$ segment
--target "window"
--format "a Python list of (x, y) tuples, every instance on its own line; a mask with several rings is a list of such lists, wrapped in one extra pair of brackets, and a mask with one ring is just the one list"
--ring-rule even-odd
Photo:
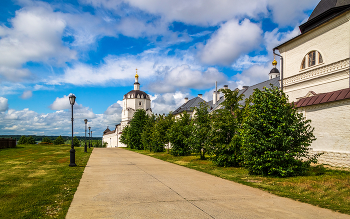
[(315, 65), (323, 63), (323, 59), (321, 53), (317, 51), (311, 51), (304, 57), (302, 61), (301, 66), (300, 68), (303, 69), (314, 66)]
[(316, 57), (316, 53), (314, 50), (312, 53), (311, 51), (308, 55), (309, 59), (309, 63), (308, 67), (310, 67), (316, 64), (315, 55)]
[(142, 104), (141, 100), (139, 103), (139, 106), (143, 105)]

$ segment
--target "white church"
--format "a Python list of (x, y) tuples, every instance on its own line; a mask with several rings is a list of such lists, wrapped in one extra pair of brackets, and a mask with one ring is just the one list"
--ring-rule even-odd
[(137, 71), (135, 77), (134, 89), (129, 92), (123, 96), (123, 101), (122, 118), (121, 123), (115, 126), (115, 130), (111, 131), (108, 126), (103, 133), (103, 142), (107, 142), (107, 148), (122, 147), (127, 147), (122, 143), (121, 143), (119, 139), (124, 128), (130, 121), (137, 109), (142, 109), (146, 111), (147, 115), (152, 115), (151, 102), (149, 95), (143, 91), (140, 90), (140, 84), (138, 81), (139, 75), (138, 77)]

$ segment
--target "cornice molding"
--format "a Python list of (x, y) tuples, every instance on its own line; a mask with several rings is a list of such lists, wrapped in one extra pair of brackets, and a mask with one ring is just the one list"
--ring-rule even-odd
[(325, 66), (323, 65), (317, 68), (313, 68), (305, 71), (302, 73), (286, 78), (283, 79), (283, 85), (285, 86), (289, 86), (303, 82), (321, 77), (335, 73), (349, 69), (350, 59), (348, 58)]

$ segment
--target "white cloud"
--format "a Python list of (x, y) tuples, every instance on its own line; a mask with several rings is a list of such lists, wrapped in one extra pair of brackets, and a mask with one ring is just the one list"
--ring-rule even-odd
[(268, 6), (272, 11), (272, 13), (273, 21), (278, 24), (282, 26), (291, 25), (295, 25), (300, 22), (304, 19), (309, 17), (305, 14), (306, 9), (307, 10), (314, 9), (316, 6), (320, 1), (321, 0), (306, 0), (300, 1), (280, 0), (269, 0), (268, 2)]
[(6, 26), (2, 26), (0, 32), (0, 66), (1, 64), (0, 75), (11, 81), (19, 81), (30, 76), (29, 70), (21, 69), (21, 65), (29, 61), (53, 63), (56, 65), (61, 65), (68, 61), (76, 58), (76, 52), (62, 45), (62, 41), (61, 39), (66, 26), (66, 22), (54, 13), (51, 8), (35, 7), (30, 8), (23, 8), (20, 10), (16, 11), (16, 16), (10, 20), (12, 27), (8, 29)]
[(272, 68), (271, 63), (270, 65), (266, 64), (268, 65), (255, 65), (245, 70), (240, 74), (238, 74), (233, 77), (233, 81), (230, 81), (229, 84), (230, 87), (237, 87), (241, 88), (243, 86), (249, 86), (268, 80), (268, 75), (270, 71)]
[(191, 66), (187, 65), (182, 65), (172, 69), (166, 73), (164, 78), (162, 80), (156, 81), (148, 85), (148, 89), (154, 92), (161, 93), (174, 92), (179, 89), (181, 90), (196, 89), (207, 89), (208, 87), (212, 87), (216, 80), (220, 83), (226, 80), (226, 75), (220, 72), (214, 68), (209, 68), (203, 72), (199, 70), (195, 70), (191, 69)]
[(218, 31), (216, 31), (208, 42), (200, 52), (200, 57), (203, 63), (212, 64), (229, 65), (233, 62), (242, 54), (247, 53), (258, 47), (261, 41), (261, 37), (262, 31), (258, 24), (252, 23), (248, 19), (244, 19), (240, 24), (237, 20), (231, 20), (221, 25)]
[(152, 105), (152, 110), (154, 114), (161, 114), (165, 113), (166, 114), (170, 112), (175, 110), (184, 103), (184, 99), (185, 97), (189, 97), (189, 93), (185, 93), (178, 91), (174, 93), (171, 93), (159, 94), (152, 96), (151, 95)]
[(147, 50), (140, 54), (136, 55), (113, 56), (109, 56), (104, 59), (104, 63), (96, 67), (80, 63), (76, 64), (71, 68), (66, 69), (63, 75), (57, 75), (47, 82), (50, 84), (56, 84), (67, 83), (77, 85), (112, 85), (117, 83), (120, 85), (124, 85), (126, 81), (132, 81), (134, 77), (136, 68), (140, 69), (139, 70), (140, 81), (141, 85), (152, 77), (162, 77), (170, 70), (180, 65), (190, 63), (191, 67), (198, 69), (200, 65), (196, 65), (192, 56), (185, 53), (178, 52), (180, 55), (172, 57), (164, 55), (164, 51), (160, 51), (159, 49), (150, 49), (152, 50)]
[(25, 90), (21, 96), (19, 97), (23, 99), (28, 99), (32, 97), (32, 91), (28, 90), (26, 92)]
[(0, 112), (4, 112), (4, 111), (8, 110), (8, 99), (4, 98), (5, 97), (0, 97)]
[(243, 56), (242, 56), (238, 59), (237, 60), (231, 67), (236, 70), (243, 70), (248, 68), (254, 65), (262, 65), (271, 60), (270, 59), (270, 58), (266, 56), (251, 56), (245, 55)]
[(123, 3), (127, 3), (131, 6), (154, 15), (159, 15), (168, 21), (177, 21), (190, 24), (209, 25), (215, 25), (223, 21), (238, 17), (248, 16), (252, 17), (256, 17), (261, 13), (267, 14), (267, 5), (265, 0), (219, 0), (221, 1), (207, 0), (201, 1), (197, 0), (193, 1), (183, 0), (179, 0), (175, 1), (171, 0), (149, 0), (151, 1), (138, 0), (81, 0), (81, 2), (92, 5), (95, 7), (103, 7), (110, 10), (113, 9), (119, 11)]
[[(80, 0), (80, 2), (91, 5), (97, 8), (103, 7), (108, 10), (114, 10), (116, 14), (120, 14), (122, 9), (121, 8), (128, 4), (133, 7), (151, 14), (160, 16), (164, 19), (170, 22), (177, 21), (197, 25), (210, 25), (212, 26), (228, 20), (246, 17), (255, 18), (266, 17), (272, 14), (273, 18), (273, 21), (280, 25), (293, 25), (297, 22), (299, 22), (307, 16), (304, 11), (313, 9), (320, 0), (291, 1), (285, 0), (194, 0), (190, 1), (186, 0), (151, 0), (147, 1), (141, 0)], [(128, 10), (132, 12), (132, 8)]]
[[(65, 95), (61, 98), (57, 97), (55, 100), (49, 107), (52, 110), (60, 110), (71, 109), (71, 105), (69, 100), (69, 96), (72, 94), (68, 94), (70, 95)], [(79, 105), (76, 101), (74, 105), (73, 104), (74, 110), (78, 109), (82, 109), (84, 108), (81, 104)]]
[(117, 103), (115, 103), (108, 107), (106, 111), (104, 113), (105, 115), (109, 115), (120, 114), (122, 113), (122, 101), (117, 101)]

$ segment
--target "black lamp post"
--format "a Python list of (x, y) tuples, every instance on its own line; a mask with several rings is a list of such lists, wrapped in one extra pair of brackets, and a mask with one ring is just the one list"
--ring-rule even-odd
[[(91, 140), (92, 142), (92, 132), (94, 131), (91, 131)], [(91, 147), (93, 147), (92, 143), (91, 143)]]
[(73, 94), (72, 93), (69, 97), (70, 105), (71, 103), (72, 115), (72, 119), (71, 117), (72, 125), (72, 139), (71, 143), (70, 158), (70, 163), (69, 165), (70, 167), (77, 166), (75, 163), (75, 151), (73, 143), (73, 120), (74, 122), (73, 113), (73, 106), (75, 103), (76, 96)]
[(85, 124), (85, 141), (84, 152), (87, 152), (87, 148), (86, 139), (86, 133), (87, 129), (86, 131), (87, 128), (87, 124), (88, 120), (86, 119), (84, 120)]
[(91, 144), (90, 131), (91, 127), (87, 127), (89, 128), (89, 148), (91, 148)]

